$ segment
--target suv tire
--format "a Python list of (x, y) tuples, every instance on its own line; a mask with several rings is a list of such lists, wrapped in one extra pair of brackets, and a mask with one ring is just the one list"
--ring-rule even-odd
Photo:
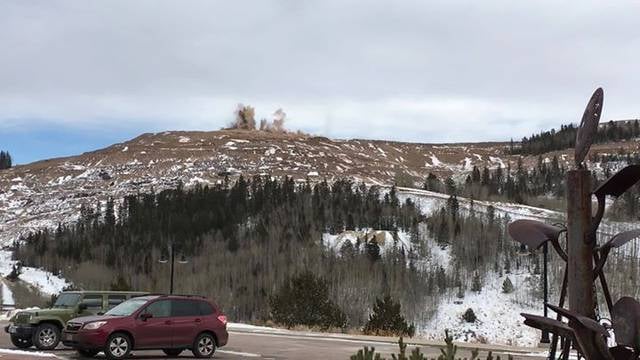
[(194, 342), (193, 346), (192, 351), (195, 357), (200, 358), (210, 358), (213, 356), (216, 349), (216, 342), (214, 336), (209, 333), (203, 333), (198, 336)]
[(105, 356), (111, 360), (117, 360), (126, 358), (130, 353), (132, 349), (132, 343), (130, 338), (126, 334), (120, 333), (114, 333), (109, 337), (104, 349)]
[(49, 323), (44, 323), (39, 325), (33, 335), (33, 344), (40, 350), (51, 350), (56, 348), (60, 341), (60, 335), (61, 331), (59, 327), (53, 324)]
[(11, 341), (14, 346), (20, 349), (24, 349), (29, 348), (34, 345), (32, 339), (28, 338), (22, 338), (12, 335), (11, 337)]
[(100, 351), (95, 350), (77, 349), (77, 353), (82, 357), (92, 358)]
[(180, 355), (183, 351), (183, 349), (163, 349), (162, 351), (168, 356), (172, 357), (176, 357)]

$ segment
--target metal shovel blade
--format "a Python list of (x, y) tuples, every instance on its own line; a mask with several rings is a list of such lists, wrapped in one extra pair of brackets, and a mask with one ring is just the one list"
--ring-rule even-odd
[(617, 197), (621, 195), (639, 181), (640, 181), (640, 165), (629, 165), (612, 176), (595, 190), (594, 193), (599, 198), (606, 195)]
[(516, 241), (527, 246), (532, 249), (536, 249), (538, 248), (547, 241), (553, 240), (557, 240), (559, 236), (564, 230), (564, 229), (533, 220), (521, 219), (513, 222), (508, 225), (508, 234)]
[(601, 247), (606, 248), (604, 247), (612, 248), (617, 248), (636, 238), (640, 237), (640, 229), (626, 231), (619, 233), (614, 236)]
[(596, 89), (586, 107), (583, 115), (582, 120), (577, 132), (576, 139), (575, 153), (574, 157), (576, 165), (580, 167), (586, 156), (596, 136), (599, 122), (603, 106), (603, 100), (604, 96), (602, 88)]
[(612, 308), (612, 326), (614, 331), (616, 342), (620, 345), (625, 345), (637, 349), (640, 345), (638, 342), (638, 330), (640, 327), (640, 303), (631, 297), (621, 297)]

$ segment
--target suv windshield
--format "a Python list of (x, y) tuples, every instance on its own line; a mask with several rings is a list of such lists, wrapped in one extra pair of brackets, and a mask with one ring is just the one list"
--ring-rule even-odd
[(53, 305), (53, 308), (69, 308), (73, 307), (77, 305), (80, 299), (81, 295), (79, 294), (65, 293), (61, 293), (58, 297)]
[(148, 302), (148, 299), (134, 299), (136, 298), (123, 302), (105, 313), (105, 315), (112, 316), (128, 316), (130, 315), (141, 307)]

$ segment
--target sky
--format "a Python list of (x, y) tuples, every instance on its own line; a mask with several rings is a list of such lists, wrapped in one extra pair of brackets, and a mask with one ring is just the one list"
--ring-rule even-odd
[(17, 163), (80, 153), (120, 142), (144, 133), (171, 130), (217, 130), (231, 122), (238, 102), (255, 107), (257, 118), (268, 118), (280, 107), (287, 113), (287, 128), (335, 138), (367, 138), (422, 142), (486, 141), (515, 139), (571, 122), (579, 122), (589, 97), (599, 85), (605, 92), (603, 120), (640, 118), (639, 30), (640, 1), (503, 1), (317, 0), (203, 1), (121, 0), (102, 1), (2, 0), (0, 8), (0, 149), (9, 150)]

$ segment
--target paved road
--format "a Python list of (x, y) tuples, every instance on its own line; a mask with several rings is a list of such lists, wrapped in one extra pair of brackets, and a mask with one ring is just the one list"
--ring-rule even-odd
[[(384, 358), (391, 359), (391, 353), (396, 353), (398, 348), (392, 339), (367, 337), (343, 336), (336, 336), (324, 334), (317, 334), (311, 335), (303, 333), (280, 331), (271, 332), (261, 331), (231, 330), (228, 345), (216, 351), (214, 359), (290, 359), (323, 360), (327, 359), (346, 360), (364, 346), (375, 347), (377, 351), (382, 353)], [(3, 353), (1, 349), (13, 349), (7, 334), (3, 332), (0, 335), (0, 360), (29, 359), (35, 359), (42, 360), (47, 358)], [(531, 351), (539, 355), (527, 354), (527, 349), (510, 349), (505, 348), (493, 352), (497, 355), (510, 353), (517, 359), (535, 360), (545, 358), (541, 355), (541, 350), (535, 349)], [(133, 353), (133, 359), (167, 359), (164, 353), (156, 351), (139, 351)], [(63, 359), (81, 359), (72, 349), (60, 347), (48, 353)], [(440, 353), (438, 346), (424, 344), (419, 347), (430, 358), (436, 358)], [(469, 350), (462, 349), (458, 352), (457, 357), (469, 357)], [(179, 358), (193, 358), (192, 354), (186, 350)], [(101, 354), (96, 358), (105, 359)], [(0, 322), (0, 326), (7, 324)], [(414, 348), (410, 344), (409, 349)]]

